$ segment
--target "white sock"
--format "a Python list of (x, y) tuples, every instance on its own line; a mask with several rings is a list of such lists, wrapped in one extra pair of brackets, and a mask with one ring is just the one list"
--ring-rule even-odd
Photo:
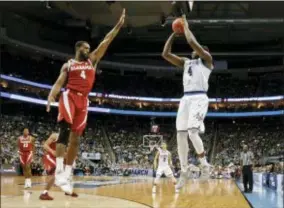
[(48, 193), (48, 190), (45, 190), (41, 193), (44, 194)]
[(204, 152), (204, 148), (203, 143), (198, 133), (198, 130), (193, 129), (195, 130), (190, 130), (188, 131), (190, 140), (191, 140), (193, 145), (195, 149), (197, 154), (200, 154)]
[(63, 165), (64, 160), (63, 157), (57, 157), (56, 160), (56, 173), (58, 173), (64, 171), (64, 163)]
[(71, 176), (72, 172), (73, 169), (71, 165), (66, 165), (65, 168), (65, 173), (67, 176), (67, 177)]
[(187, 136), (188, 136), (187, 132), (177, 132), (177, 145), (179, 158), (181, 166), (181, 170), (182, 172), (186, 172), (188, 167), (188, 152), (189, 148), (188, 147), (188, 143)]

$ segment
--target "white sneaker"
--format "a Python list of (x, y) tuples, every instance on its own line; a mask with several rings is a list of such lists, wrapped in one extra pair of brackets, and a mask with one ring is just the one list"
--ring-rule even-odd
[(207, 165), (201, 166), (201, 174), (200, 179), (202, 180), (206, 180), (210, 178), (210, 169), (211, 167), (208, 163)]
[(153, 186), (152, 189), (152, 193), (156, 193), (156, 186)]
[(71, 195), (73, 192), (73, 186), (69, 183), (65, 185), (61, 185), (60, 187), (62, 191), (66, 193)]
[(29, 189), (30, 188), (32, 187), (32, 183), (30, 178), (28, 181), (28, 185), (27, 183)]
[(65, 175), (67, 174), (63, 171), (64, 172), (57, 173), (55, 176), (55, 185), (56, 185), (61, 188), (62, 191), (66, 193), (71, 194), (73, 193), (73, 190), (72, 177), (69, 177)]
[(180, 178), (176, 186), (175, 185), (175, 189), (176, 193), (179, 193), (180, 189), (186, 184), (188, 177), (188, 171), (184, 172), (181, 172)]
[(30, 188), (29, 187), (29, 185), (27, 179), (25, 181), (24, 189)]

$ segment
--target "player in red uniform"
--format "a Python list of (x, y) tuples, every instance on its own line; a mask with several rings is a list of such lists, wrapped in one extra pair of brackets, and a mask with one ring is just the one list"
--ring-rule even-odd
[(25, 179), (25, 184), (24, 188), (31, 188), (32, 183), (31, 182), (31, 178), (32, 174), (31, 173), (31, 169), (30, 165), (32, 161), (33, 157), (34, 150), (35, 146), (34, 143), (34, 139), (33, 137), (29, 135), (29, 131), (26, 127), (23, 132), (23, 135), (18, 138), (18, 150), (20, 158), (20, 162), (23, 170), (23, 172)]
[[(56, 166), (56, 143), (58, 139), (58, 133), (52, 133), (48, 139), (45, 142), (43, 146), (45, 154), (44, 153), (43, 159), (44, 167), (46, 171), (47, 175), (49, 175), (48, 181), (44, 191), (41, 194), (39, 198), (41, 199), (39, 200), (53, 200), (53, 197), (49, 196), (48, 191), (50, 190), (54, 183), (55, 179), (54, 174)], [(73, 192), (72, 194), (65, 193), (65, 195), (68, 195), (74, 197), (78, 197), (78, 195), (77, 194)], [(75, 161), (73, 165), (74, 167), (75, 165)]]
[[(59, 109), (58, 120), (60, 127), (60, 132), (56, 147), (56, 161), (55, 184), (61, 187), (62, 190), (69, 193), (72, 193), (72, 187), (69, 179), (71, 175), (72, 165), (78, 151), (79, 141), (79, 137), (85, 128), (87, 119), (88, 95), (92, 89), (95, 78), (95, 74), (96, 66), (104, 55), (108, 47), (120, 30), (124, 23), (125, 15), (125, 11), (124, 9), (120, 18), (120, 19), (114, 28), (106, 35), (104, 39), (95, 50), (90, 53), (90, 47), (88, 43), (84, 41), (80, 41), (75, 44), (75, 59), (72, 59), (63, 65), (60, 75), (54, 85), (48, 97), (47, 108), (48, 113), (50, 110), (50, 104), (54, 102), (62, 87), (67, 81), (66, 90), (62, 94), (59, 101)], [(69, 147), (67, 153), (65, 170), (64, 171), (63, 159), (66, 147), (69, 141)]]

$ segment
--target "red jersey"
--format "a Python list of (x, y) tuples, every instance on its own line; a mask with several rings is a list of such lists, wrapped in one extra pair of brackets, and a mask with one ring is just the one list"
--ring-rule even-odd
[(20, 136), (18, 140), (18, 145), (20, 153), (21, 152), (31, 152), (33, 149), (32, 137), (31, 136), (23, 137), (25, 136)]
[(95, 73), (96, 71), (90, 59), (86, 61), (79, 62), (73, 59), (71, 59), (67, 62), (68, 66), (67, 70), (68, 74), (68, 79), (66, 88), (69, 89), (79, 92), (86, 96), (89, 94), (92, 88), (95, 81)]

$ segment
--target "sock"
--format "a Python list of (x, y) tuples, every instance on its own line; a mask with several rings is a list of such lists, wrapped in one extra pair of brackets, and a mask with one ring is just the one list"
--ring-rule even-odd
[(66, 165), (65, 168), (65, 175), (66, 173), (67, 177), (70, 177), (72, 173), (73, 168), (72, 167), (71, 165)]
[(179, 158), (181, 166), (181, 170), (182, 172), (186, 172), (188, 167), (188, 152), (189, 148), (188, 147), (187, 132), (177, 132), (177, 145)]
[(63, 157), (57, 157), (56, 160), (56, 170), (57, 174), (58, 172), (62, 172), (64, 170)]
[(204, 148), (203, 143), (198, 133), (198, 130), (197, 130), (193, 129), (195, 130), (190, 130), (188, 131), (189, 135), (189, 137), (195, 149), (197, 154), (200, 154), (204, 152)]
[(48, 190), (45, 190), (41, 193), (44, 194), (48, 193)]

